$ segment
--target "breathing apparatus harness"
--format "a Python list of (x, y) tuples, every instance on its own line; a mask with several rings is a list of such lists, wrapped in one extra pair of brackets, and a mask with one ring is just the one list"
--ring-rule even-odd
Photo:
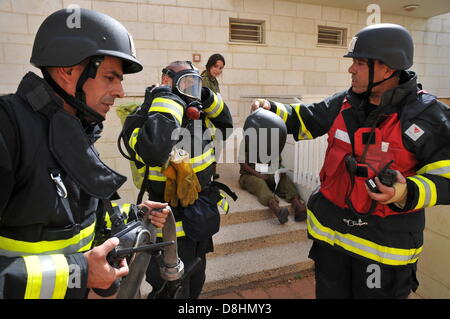
[[(353, 154), (345, 156), (345, 162), (346, 168), (350, 176), (351, 185), (350, 189), (346, 192), (345, 202), (355, 216), (358, 217), (358, 221), (344, 219), (348, 226), (363, 226), (368, 224), (361, 219), (362, 216), (366, 217), (374, 212), (377, 203), (378, 202), (372, 199), (369, 211), (365, 213), (358, 212), (354, 207), (350, 199), (350, 196), (354, 188), (355, 182), (355, 177), (357, 174), (358, 164), (362, 164), (373, 170), (379, 178), (381, 183), (387, 186), (392, 186), (396, 180), (396, 172), (388, 167), (394, 162), (392, 160), (378, 172), (373, 166), (366, 162), (366, 158), (369, 146), (374, 138), (375, 129), (382, 115), (381, 110), (376, 110), (377, 113), (372, 125), (370, 127), (371, 129), (366, 142), (361, 158), (358, 162)], [(367, 64), (369, 68), (369, 78), (368, 87), (364, 94), (358, 108), (360, 111), (368, 104), (373, 88), (394, 77), (400, 74), (399, 69), (392, 73), (392, 75), (385, 79), (374, 83), (374, 70), (375, 66), (374, 59), (367, 59)], [(379, 192), (373, 179), (368, 179), (365, 184), (374, 192)]]

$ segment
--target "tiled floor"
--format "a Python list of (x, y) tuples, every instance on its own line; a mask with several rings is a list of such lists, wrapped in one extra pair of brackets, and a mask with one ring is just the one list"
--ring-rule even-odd
[(201, 296), (202, 299), (315, 299), (315, 283), (313, 274), (300, 278), (290, 278), (282, 280), (271, 281), (257, 286), (241, 288), (224, 293), (211, 296)]

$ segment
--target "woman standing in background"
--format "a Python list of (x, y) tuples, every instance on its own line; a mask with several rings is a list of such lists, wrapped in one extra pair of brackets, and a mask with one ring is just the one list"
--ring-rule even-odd
[[(207, 68), (203, 71), (201, 75), (202, 79), (202, 86), (211, 89), (215, 93), (220, 93), (219, 84), (216, 77), (220, 76), (225, 65), (225, 61), (224, 57), (220, 54), (217, 53), (210, 56), (205, 67)], [(213, 163), (213, 179), (215, 180), (221, 177), (216, 172), (216, 167), (217, 163)]]
[(202, 75), (202, 83), (204, 87), (208, 87), (210, 89), (215, 93), (220, 93), (219, 84), (216, 77), (220, 76), (225, 65), (225, 61), (224, 57), (220, 54), (217, 53), (210, 56), (207, 62), (206, 66), (206, 70), (202, 72), (201, 77)]

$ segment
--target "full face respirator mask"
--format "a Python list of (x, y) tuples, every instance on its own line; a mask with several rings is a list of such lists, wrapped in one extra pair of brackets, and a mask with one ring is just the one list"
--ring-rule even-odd
[(182, 70), (178, 72), (165, 68), (162, 70), (163, 74), (167, 75), (172, 78), (172, 92), (181, 98), (185, 101), (187, 105), (186, 112), (186, 116), (191, 119), (196, 120), (200, 118), (202, 111), (201, 99), (202, 85), (202, 79), (197, 69), (192, 64), (190, 61), (187, 61), (191, 68)]

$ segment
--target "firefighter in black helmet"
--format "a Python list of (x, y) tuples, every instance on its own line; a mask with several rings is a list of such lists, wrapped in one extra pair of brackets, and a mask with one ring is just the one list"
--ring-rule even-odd
[[(66, 23), (71, 13), (63, 8), (46, 18), (37, 32), (30, 63), (41, 69), (44, 79), (31, 72), (25, 75), (19, 85), (17, 93), (0, 97), (0, 187), (2, 191), (0, 197), (0, 298), (85, 298), (89, 288), (108, 288), (116, 279), (128, 274), (128, 267), (124, 259), (117, 268), (110, 267), (105, 257), (119, 242), (117, 238), (111, 238), (94, 248), (96, 236), (102, 234), (106, 207), (116, 206), (110, 202), (126, 178), (111, 169), (102, 162), (92, 144), (97, 137), (101, 124), (115, 99), (124, 96), (122, 85), (123, 74), (139, 72), (143, 68), (135, 56), (132, 38), (124, 27), (111, 17), (95, 11), (80, 9), (80, 27), (71, 27)], [(163, 225), (168, 213), (167, 208), (161, 212), (152, 211), (152, 223), (158, 227)], [(150, 208), (165, 208), (165, 204), (146, 201), (143, 205)], [(137, 205), (128, 205), (127, 212), (136, 213)]]
[(312, 139), (328, 133), (328, 146), (320, 176), (320, 189), (311, 196), (308, 203), (308, 237), (314, 241), (309, 255), (315, 262), (316, 298), (404, 298), (417, 289), (416, 265), (423, 248), (424, 209), (432, 206), (450, 204), (450, 187), (448, 154), (450, 154), (450, 108), (422, 89), (417, 82), (417, 75), (408, 69), (413, 65), (413, 38), (403, 26), (392, 24), (376, 24), (364, 28), (354, 37), (345, 56), (354, 60), (348, 70), (352, 77), (351, 87), (330, 97), (319, 103), (287, 105), (271, 101), (265, 102), (255, 101), (252, 108), (264, 107), (276, 113), (285, 120), (288, 130), (296, 140)]

